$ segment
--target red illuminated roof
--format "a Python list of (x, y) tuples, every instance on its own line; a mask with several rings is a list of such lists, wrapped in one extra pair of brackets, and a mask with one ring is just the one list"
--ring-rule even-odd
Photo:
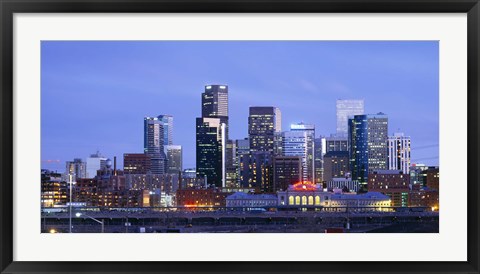
[(305, 182), (299, 182), (292, 185), (292, 189), (296, 191), (313, 191), (317, 190), (317, 185), (313, 183), (308, 181), (303, 181)]

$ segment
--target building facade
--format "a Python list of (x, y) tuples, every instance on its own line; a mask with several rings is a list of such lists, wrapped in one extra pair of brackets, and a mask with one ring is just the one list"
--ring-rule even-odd
[(222, 149), (221, 122), (219, 118), (196, 118), (196, 168), (197, 178), (202, 178), (206, 177), (208, 184), (214, 185), (218, 187), (222, 186), (223, 173), (222, 156)]
[(151, 172), (154, 174), (165, 174), (165, 164), (166, 158), (164, 150), (164, 131), (163, 122), (157, 117), (144, 117), (144, 153), (150, 157), (151, 161)]
[(281, 117), (280, 110), (275, 107), (250, 107), (249, 112), (248, 124), (249, 146), (251, 152), (269, 152), (273, 154), (274, 150), (274, 145), (275, 133), (281, 129)]
[(353, 99), (347, 100), (338, 99), (336, 102), (336, 113), (337, 123), (336, 132), (338, 136), (347, 136), (349, 128), (348, 123), (349, 116), (360, 115), (364, 114), (364, 99), (357, 100)]
[(392, 201), (392, 206), (399, 207), (404, 207), (408, 206), (408, 195), (410, 190), (409, 181), (410, 183), (410, 178), (409, 174), (405, 174), (401, 171), (395, 170), (378, 170), (370, 173), (368, 179), (368, 191), (379, 192), (389, 196)]
[(151, 173), (151, 158), (147, 154), (141, 153), (128, 153), (124, 154), (124, 174), (146, 174)]
[(167, 163), (167, 168), (166, 173), (171, 174), (179, 174), (183, 169), (183, 159), (182, 146), (178, 145), (166, 145), (165, 148)]
[(311, 124), (298, 123), (296, 124), (291, 124), (290, 131), (295, 132), (306, 132), (306, 153), (305, 157), (306, 169), (306, 180), (311, 182), (315, 182), (315, 163), (314, 159), (315, 139), (315, 125)]
[(157, 117), (162, 124), (163, 128), (164, 136), (163, 134), (164, 145), (172, 145), (173, 143), (173, 126), (174, 128), (173, 121), (173, 116), (164, 114), (165, 115), (160, 115)]
[(375, 115), (355, 115), (349, 122), (350, 129), (349, 133), (350, 153), (350, 169), (352, 173), (352, 179), (360, 181), (361, 186), (360, 191), (367, 191), (368, 175), (374, 170), (386, 170), (388, 167), (388, 145), (387, 141), (388, 133), (388, 118), (384, 113), (379, 113)]
[(312, 181), (312, 174), (314, 169), (313, 165), (313, 161), (308, 161), (308, 156), (309, 148), (308, 142), (309, 138), (307, 132), (303, 131), (287, 131), (283, 133), (283, 156), (296, 156), (301, 158), (302, 164), (302, 181)]
[(107, 158), (103, 157), (98, 150), (95, 154), (91, 154), (86, 160), (86, 178), (93, 178), (97, 175), (97, 171), (105, 167), (106, 162)]
[(411, 141), (410, 137), (406, 136), (402, 133), (396, 133), (392, 136), (388, 136), (388, 170), (401, 170), (405, 174), (409, 173), (410, 169), (411, 161), (410, 155), (411, 145)]
[(330, 181), (334, 178), (345, 178), (347, 174), (350, 174), (349, 155), (348, 151), (332, 151), (324, 154), (324, 177), (325, 181)]
[(302, 181), (302, 164), (301, 157), (295, 156), (274, 156), (273, 165), (273, 178), (274, 192), (279, 191), (285, 191), (289, 186)]

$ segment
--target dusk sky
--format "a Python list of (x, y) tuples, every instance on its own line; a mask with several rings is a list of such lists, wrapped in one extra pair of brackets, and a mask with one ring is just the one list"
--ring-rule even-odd
[(389, 135), (399, 131), (412, 138), (412, 162), (438, 166), (439, 120), (439, 77), (438, 42), (341, 42), (319, 41), (95, 41), (43, 41), (41, 48), (41, 144), (42, 168), (65, 172), (65, 162), (77, 158), (85, 159), (98, 150), (107, 157), (117, 156), (118, 167), (123, 167), (123, 153), (143, 153), (143, 117), (170, 114), (174, 116), (173, 143), (183, 146), (183, 168), (195, 168), (195, 118), (201, 116), (201, 94), (207, 84), (223, 84), (229, 86), (229, 127), (231, 139), (247, 138), (248, 112), (250, 106), (275, 106), (281, 109), (283, 130), (288, 130), (291, 123), (302, 122), (316, 124), (316, 136), (328, 136), (336, 130), (336, 99), (364, 99), (366, 114), (385, 112), (389, 119)]

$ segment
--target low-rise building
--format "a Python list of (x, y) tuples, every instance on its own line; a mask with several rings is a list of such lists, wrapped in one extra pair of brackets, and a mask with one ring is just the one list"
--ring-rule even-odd
[(227, 197), (226, 198), (226, 207), (240, 207), (244, 208), (273, 207), (277, 207), (277, 196), (270, 194), (250, 194), (242, 192), (237, 192)]

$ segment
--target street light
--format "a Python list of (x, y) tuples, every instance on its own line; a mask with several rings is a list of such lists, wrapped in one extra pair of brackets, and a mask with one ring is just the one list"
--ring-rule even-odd
[(85, 214), (80, 213), (76, 213), (76, 217), (80, 217), (83, 216), (91, 219), (95, 221), (100, 224), (101, 224), (101, 233), (104, 233), (104, 222), (103, 220), (101, 221)]

